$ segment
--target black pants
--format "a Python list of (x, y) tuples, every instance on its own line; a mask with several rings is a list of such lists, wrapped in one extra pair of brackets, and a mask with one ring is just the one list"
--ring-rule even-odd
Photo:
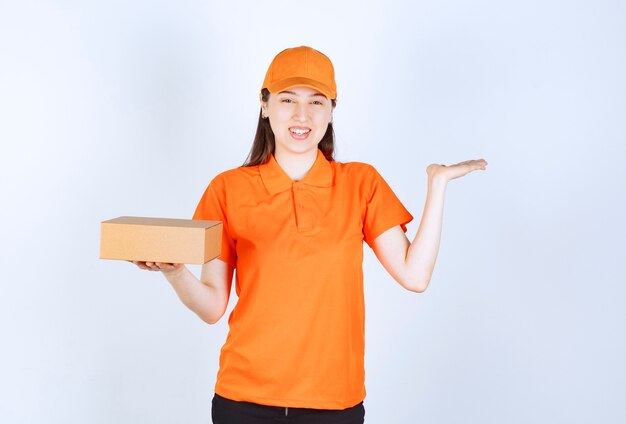
[(363, 402), (349, 408), (342, 410), (319, 409), (271, 406), (242, 401), (235, 401), (221, 396), (215, 393), (212, 402), (212, 424), (261, 424), (282, 423), (305, 424), (363, 424), (365, 413)]

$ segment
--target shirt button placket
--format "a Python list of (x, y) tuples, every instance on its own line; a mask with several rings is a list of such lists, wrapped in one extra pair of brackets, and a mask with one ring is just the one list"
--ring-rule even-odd
[(302, 208), (301, 196), (300, 195), (302, 187), (299, 183), (294, 183), (294, 192), (293, 190), (294, 201), (296, 208), (295, 210), (297, 227), (300, 228), (301, 226), (301, 221), (302, 217), (300, 212)]
[[(304, 204), (302, 202), (302, 194), (298, 195), (296, 200), (299, 208), (302, 209), (304, 208)], [(302, 193), (303, 187), (302, 185), (298, 185), (296, 188), (297, 191), (301, 193)]]

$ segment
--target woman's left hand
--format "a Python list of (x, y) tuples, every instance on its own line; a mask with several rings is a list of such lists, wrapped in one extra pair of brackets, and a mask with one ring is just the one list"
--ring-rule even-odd
[(479, 159), (477, 160), (470, 160), (451, 165), (431, 164), (425, 169), (430, 179), (441, 179), (447, 181), (463, 176), (477, 169), (485, 170), (488, 163), (483, 159)]

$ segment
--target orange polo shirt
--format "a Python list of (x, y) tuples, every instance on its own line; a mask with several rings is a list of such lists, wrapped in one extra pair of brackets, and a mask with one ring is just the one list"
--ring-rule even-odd
[(293, 182), (271, 155), (269, 162), (258, 166), (236, 168), (220, 173), (210, 182), (197, 207), (192, 219), (220, 220), (223, 224), (222, 252), (218, 258), (236, 268), (236, 290), (238, 301), (228, 318), (229, 332), (221, 351), (215, 392), (229, 399), (275, 406), (326, 409), (345, 409), (360, 403), (366, 396), (364, 363), (365, 319), (362, 262), (364, 240), (369, 246), (376, 237), (393, 226), (400, 225), (403, 231), (413, 218), (374, 167), (366, 163), (328, 161), (318, 148), (316, 161), (303, 179)]

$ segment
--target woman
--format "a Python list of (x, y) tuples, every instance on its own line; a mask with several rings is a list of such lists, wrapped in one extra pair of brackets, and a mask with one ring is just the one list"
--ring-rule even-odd
[(408, 291), (423, 292), (429, 284), (439, 247), (446, 182), (478, 169), (485, 169), (486, 160), (472, 160), (449, 166), (431, 164), (427, 168), (429, 187), (422, 223), (412, 244), (405, 236), (406, 226), (413, 218), (373, 166), (358, 162), (339, 163), (333, 159), (334, 137), (332, 122), (337, 96), (333, 64), (324, 54), (307, 46), (285, 49), (272, 60), (261, 89), (259, 122), (252, 150), (243, 166), (220, 173), (209, 183), (192, 218), (222, 221), (223, 232), (221, 255), (202, 266), (200, 281), (182, 264), (135, 262), (140, 268), (163, 272), (185, 305), (211, 325), (222, 317), (227, 307), (235, 268), (238, 301), (228, 319), (229, 333), (221, 352), (212, 410), (214, 424), (272, 422), (325, 423), (364, 423), (364, 347), (363, 242), (367, 242), (390, 275)]

